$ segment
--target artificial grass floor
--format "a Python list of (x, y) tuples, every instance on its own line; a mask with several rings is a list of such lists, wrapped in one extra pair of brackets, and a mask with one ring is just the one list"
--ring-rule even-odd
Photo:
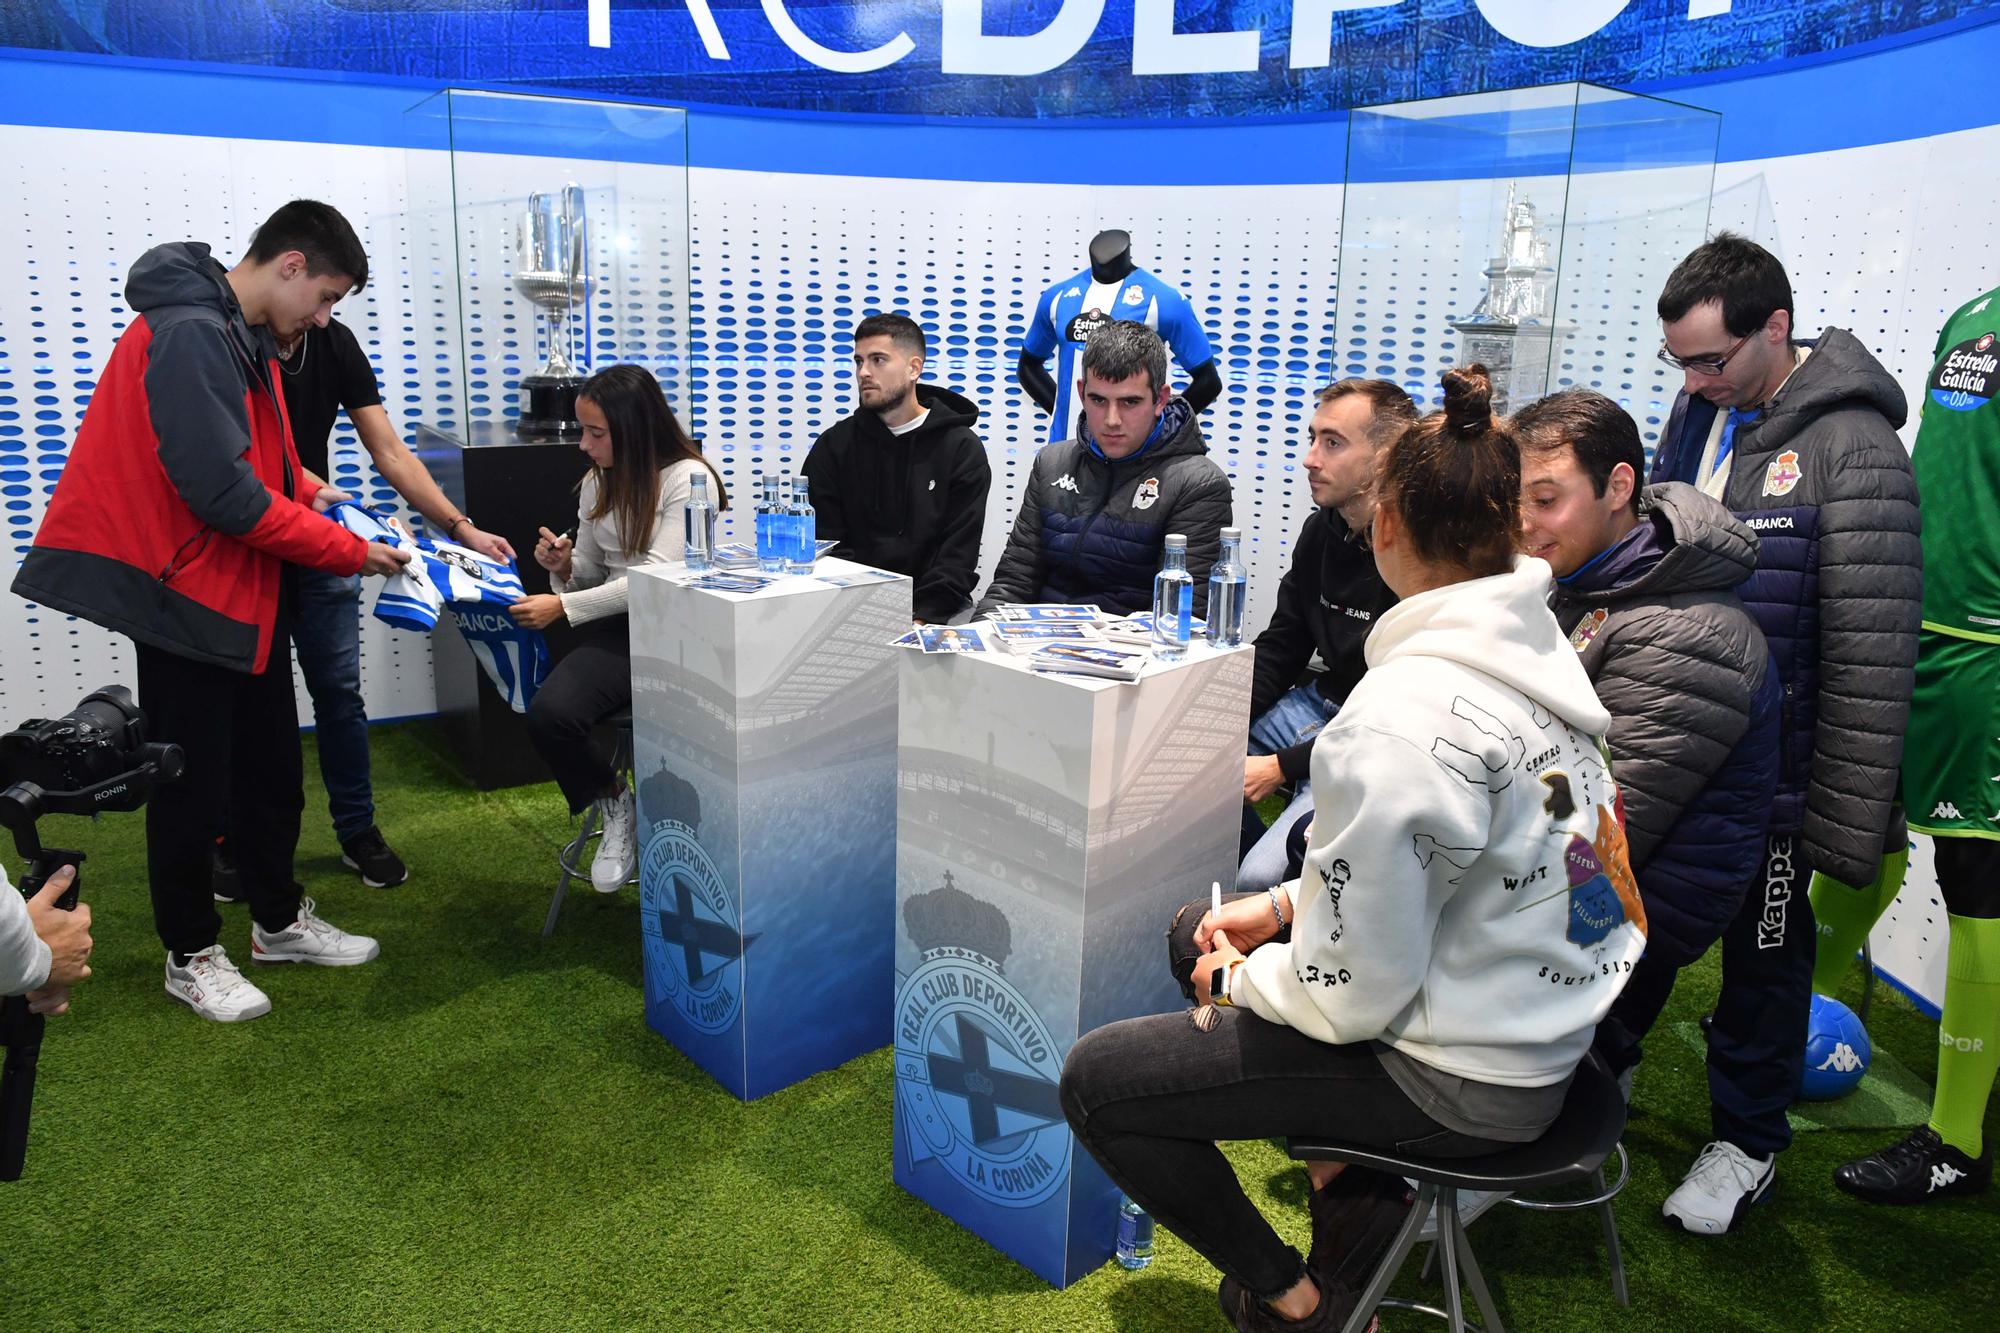
[[(165, 997), (144, 882), (141, 817), (44, 821), (45, 842), (83, 846), (98, 951), (71, 1014), (49, 1024), (26, 1178), (0, 1188), (0, 1330), (279, 1329), (1220, 1329), (1211, 1268), (1162, 1230), (1153, 1267), (1134, 1275), (1111, 1265), (1058, 1292), (897, 1188), (890, 1178), (891, 1062), (882, 1050), (756, 1103), (739, 1104), (644, 1025), (635, 895), (573, 894), (554, 939), (538, 936), (567, 822), (553, 785), (480, 795), (455, 778), (426, 723), (375, 730), (376, 797), (385, 834), (412, 864), (413, 880), (394, 891), (368, 890), (339, 866), (311, 753), (300, 875), (330, 920), (382, 940), (382, 958), (360, 969), (249, 969), (274, 1000), (273, 1014), (245, 1025), (207, 1024)], [(1867, 1208), (1833, 1190), (1830, 1169), (1898, 1131), (1810, 1129), (1782, 1159), (1778, 1193), (1730, 1237), (1700, 1240), (1664, 1228), (1657, 1209), (1708, 1136), (1703, 1064), (1685, 1035), (1717, 979), (1707, 965), (1689, 975), (1650, 1044), (1627, 1137), (1635, 1174), (1618, 1207), (1634, 1305), (1612, 1302), (1595, 1218), (1495, 1209), (1471, 1230), (1505, 1322), (1513, 1329), (1983, 1329), (2000, 1325), (2000, 1194), (1919, 1211)], [(1303, 1249), (1303, 1174), (1267, 1142), (1230, 1147), (1245, 1185)], [(1871, 1032), (1928, 1100), (1936, 1027), (1884, 986), (1877, 991)], [(247, 959), (246, 911), (227, 907), (223, 943)], [(1387, 1316), (1386, 1329), (1431, 1328), (1432, 1320)]]

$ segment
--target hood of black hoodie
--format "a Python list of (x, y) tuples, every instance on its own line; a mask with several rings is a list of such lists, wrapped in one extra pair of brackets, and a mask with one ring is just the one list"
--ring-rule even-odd
[(912, 468), (918, 450), (928, 448), (952, 430), (972, 427), (980, 415), (978, 407), (962, 395), (940, 386), (919, 384), (916, 390), (918, 401), (929, 413), (921, 426), (897, 436), (873, 412), (861, 409), (853, 417), (853, 444), (847, 464), (860, 484), (850, 490), (847, 503), (876, 530), (900, 535), (907, 531)]

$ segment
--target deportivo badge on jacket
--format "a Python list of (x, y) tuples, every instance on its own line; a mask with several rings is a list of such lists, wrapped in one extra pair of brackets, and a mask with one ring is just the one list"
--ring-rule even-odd
[(1159, 499), (1160, 489), (1157, 477), (1149, 477), (1140, 483), (1135, 493), (1133, 504), (1135, 509), (1142, 510), (1148, 509)]
[(1608, 608), (1599, 607), (1588, 612), (1579, 622), (1569, 638), (1574, 649), (1580, 652), (1584, 650), (1601, 629), (1608, 619)]
[(1798, 465), (1799, 457), (1795, 451), (1787, 450), (1778, 454), (1768, 466), (1762, 492), (1763, 496), (1781, 496), (1789, 494), (1803, 477)]

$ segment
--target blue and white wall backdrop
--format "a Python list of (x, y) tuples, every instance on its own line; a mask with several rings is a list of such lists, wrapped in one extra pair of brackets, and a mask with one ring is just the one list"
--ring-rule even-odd
[[(707, 11), (737, 62), (693, 82), (662, 56), (646, 89), (803, 107), (962, 109), (974, 86), (1011, 120), (775, 115), (697, 108), (688, 118), (685, 308), (655, 319), (600, 314), (600, 357), (620, 353), (658, 368), (741, 497), (753, 471), (795, 471), (813, 436), (850, 407), (846, 334), (865, 312), (903, 307), (924, 322), (938, 348), (931, 376), (980, 400), (997, 479), (983, 557), (996, 560), (1041, 423), (1012, 379), (1017, 340), (1040, 290), (1083, 266), (1087, 238), (1106, 225), (1130, 229), (1139, 261), (1187, 291), (1220, 352), (1227, 393), (1203, 418), (1216, 455), (1236, 480), (1237, 516), (1252, 537), (1252, 623), (1262, 621), (1308, 503), (1295, 460), (1300, 432), (1332, 352), (1346, 118), (1286, 116), (1317, 85), (1318, 107), (1422, 95), (1581, 74), (1617, 81), (1622, 68), (1724, 116), (1710, 225), (1744, 229), (1785, 258), (1797, 289), (1799, 327), (1848, 326), (1878, 353), (1916, 401), (1937, 325), (1962, 300), (1999, 282), (1984, 239), (2000, 215), (2000, 120), (1981, 102), (2000, 51), (1993, 5), (1835, 5), (1739, 4), (1599, 0), (1605, 23), (1572, 41), (1509, 42), (1497, 0), (1293, 7), (1332, 13), (1332, 64), (1290, 66), (1280, 27), (1262, 35), (1259, 74), (1132, 75), (1131, 15), (1107, 12), (1078, 57), (1043, 78), (943, 75), (935, 8), (911, 55), (881, 79), (810, 71), (784, 40), (754, 41), (756, 26), (784, 12), (827, 45), (859, 45), (853, 5), (609, 6), (611, 48), (588, 46), (589, 5), (524, 13), (414, 0), (405, 5), (202, 6), (199, 24), (157, 6), (24, 4), (0, 13), (0, 41), (103, 55), (0, 55), (0, 208), (17, 262), (0, 267), (0, 537), (8, 573), (33, 534), (95, 379), (127, 317), (119, 295), (131, 259), (157, 241), (204, 237), (232, 256), (273, 206), (299, 194), (334, 200), (360, 225), (381, 277), (342, 309), (369, 349), (396, 419), (406, 424), (456, 415), (455, 306), (435, 289), (423, 149), (410, 148), (407, 116), (445, 78), (543, 78), (561, 88), (639, 92), (600, 80), (633, 37)], [(65, 710), (88, 688), (131, 675), (128, 649), (112, 635), (0, 596), (0, 723)], [(1663, 414), (1673, 384), (1656, 369), (1650, 304), (1671, 252), (1600, 275), (1609, 354), (1567, 361), (1565, 377), (1617, 395), (1643, 423)], [(428, 642), (371, 624), (364, 630), (364, 689), (377, 718), (432, 711)], [(1448, 315), (1469, 307), (1480, 278), (1455, 241), (1407, 247), (1379, 294)], [(1891, 968), (1921, 994), (1941, 993), (1943, 925), (1923, 876), (1876, 940)], [(1049, 123), (1059, 111), (1248, 112), (1251, 81), (1265, 85), (1264, 116), (1162, 124)], [(1431, 317), (1418, 345), (1373, 360), (1420, 388), (1451, 355), (1449, 332)], [(371, 77), (238, 72), (153, 60), (169, 56), (367, 69)], [(334, 476), (375, 500), (391, 499), (342, 425)], [(1248, 5), (1182, 6), (1185, 31), (1257, 27)], [(503, 287), (488, 314), (518, 342), (528, 314)], [(1403, 45), (1365, 69), (1366, 32), (1394, 32)], [(523, 67), (455, 66), (491, 51)], [(1102, 101), (1100, 79), (1146, 98)], [(277, 41), (238, 40), (252, 19)], [(1418, 208), (1435, 181), (1406, 183)], [(1046, 97), (1001, 106), (1034, 83)], [(1073, 5), (1034, 6), (1051, 23)]]

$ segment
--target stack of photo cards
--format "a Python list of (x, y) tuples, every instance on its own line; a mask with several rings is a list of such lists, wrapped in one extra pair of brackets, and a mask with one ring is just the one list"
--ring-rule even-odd
[(1089, 604), (1024, 604), (1000, 603), (989, 613), (992, 621), (1026, 624), (1056, 624), (1097, 626), (1107, 618), (1097, 606)]
[(1149, 659), (1148, 653), (1107, 644), (1067, 643), (1048, 644), (1027, 657), (1028, 668), (1039, 673), (1083, 676), (1126, 682), (1138, 681)]
[[(1112, 642), (1122, 644), (1149, 645), (1153, 642), (1154, 618), (1150, 611), (1112, 620), (1102, 626), (1102, 634)], [(1205, 622), (1197, 617), (1191, 621), (1191, 636), (1199, 638), (1205, 632)]]
[(740, 594), (750, 594), (760, 592), (768, 588), (777, 581), (773, 578), (750, 574), (719, 572), (703, 574), (688, 581), (686, 586), (707, 591)]
[(986, 625), (987, 637), (998, 647), (1013, 653), (1030, 653), (1055, 643), (1078, 643), (1103, 645), (1106, 641), (1094, 626), (1084, 622), (1064, 623), (1045, 623), (1004, 620), (995, 620)]
[(980, 630), (972, 625), (922, 625), (915, 630), (923, 653), (964, 653), (983, 652), (986, 646)]
[(758, 558), (754, 547), (743, 542), (719, 543), (711, 553), (711, 563), (716, 570), (729, 572), (754, 571), (758, 570)]

